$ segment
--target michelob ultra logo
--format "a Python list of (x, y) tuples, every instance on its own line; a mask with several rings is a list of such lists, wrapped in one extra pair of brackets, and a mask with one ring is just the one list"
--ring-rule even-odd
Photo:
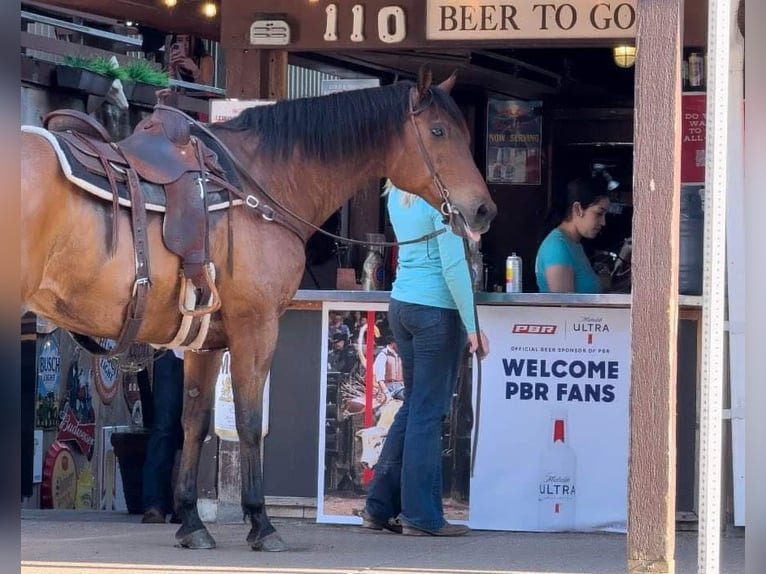
[(515, 334), (528, 334), (551, 335), (555, 334), (557, 329), (557, 325), (531, 324), (514, 324), (512, 331)]

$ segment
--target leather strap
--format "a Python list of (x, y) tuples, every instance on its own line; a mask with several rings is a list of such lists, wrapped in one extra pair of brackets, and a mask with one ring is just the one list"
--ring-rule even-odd
[(135, 261), (136, 267), (132, 298), (128, 308), (126, 318), (114, 348), (110, 351), (109, 356), (115, 356), (125, 353), (135, 341), (143, 321), (146, 307), (146, 299), (150, 285), (150, 273), (145, 201), (136, 172), (131, 168), (127, 170), (128, 188), (130, 192), (132, 205), (131, 212), (134, 240)]
[(78, 132), (74, 131), (73, 135), (96, 154), (103, 167), (104, 171), (109, 182), (112, 193), (112, 225), (111, 244), (110, 248), (112, 257), (116, 254), (118, 239), (119, 205), (119, 191), (117, 183), (115, 179), (114, 169), (110, 166), (108, 160), (103, 154), (99, 153), (97, 148), (88, 139)]
[(424, 107), (416, 108), (414, 103), (417, 92), (416, 88), (412, 87), (410, 91), (409, 102), (409, 116), (416, 133), (416, 139), (420, 152), (442, 201), (440, 208), (445, 224), (451, 223), (453, 217), (457, 212), (450, 200), (449, 195), (449, 191), (442, 181), (438, 174), (427, 150), (419, 127), (416, 120), (416, 116), (429, 107), (430, 101)]
[[(472, 305), (477, 334), (478, 347), (476, 353), (477, 359), (476, 363), (477, 375), (476, 403), (474, 411), (473, 423), (474, 431), (471, 452), (470, 471), (473, 476), (475, 466), (478, 444), (481, 404), (482, 368), (482, 361), (485, 355), (485, 350), (482, 344), (481, 332), (475, 294), (472, 288)], [(466, 262), (468, 268), (469, 278), (471, 273), (470, 262), (470, 248), (467, 237), (463, 237), (463, 244)], [(458, 216), (463, 216), (458, 213)]]

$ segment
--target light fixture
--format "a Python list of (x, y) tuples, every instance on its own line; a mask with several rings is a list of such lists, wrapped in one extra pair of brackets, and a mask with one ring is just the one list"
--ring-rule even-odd
[(166, 7), (171, 8), (175, 7), (177, 4), (178, 0), (163, 0), (164, 3)]
[(211, 1), (206, 1), (202, 7), (202, 11), (203, 15), (209, 18), (214, 18), (217, 14), (217, 7), (215, 3)]
[(620, 45), (613, 48), (613, 57), (616, 65), (622, 68), (629, 68), (633, 66), (636, 58), (636, 47), (629, 45)]

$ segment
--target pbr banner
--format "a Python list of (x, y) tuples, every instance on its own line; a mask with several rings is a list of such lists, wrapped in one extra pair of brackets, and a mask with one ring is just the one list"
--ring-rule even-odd
[(482, 307), (478, 310), (481, 326), (490, 339), (492, 352), (483, 363), (480, 426), (475, 472), (471, 481), (470, 526), (477, 529), (529, 531), (626, 531), (627, 511), (630, 363), (629, 309)]

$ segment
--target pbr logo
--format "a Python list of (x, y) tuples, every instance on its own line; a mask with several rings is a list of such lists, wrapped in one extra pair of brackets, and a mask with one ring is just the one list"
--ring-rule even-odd
[(514, 324), (512, 331), (513, 334), (519, 334), (552, 335), (556, 333), (557, 327), (556, 325), (530, 324)]

